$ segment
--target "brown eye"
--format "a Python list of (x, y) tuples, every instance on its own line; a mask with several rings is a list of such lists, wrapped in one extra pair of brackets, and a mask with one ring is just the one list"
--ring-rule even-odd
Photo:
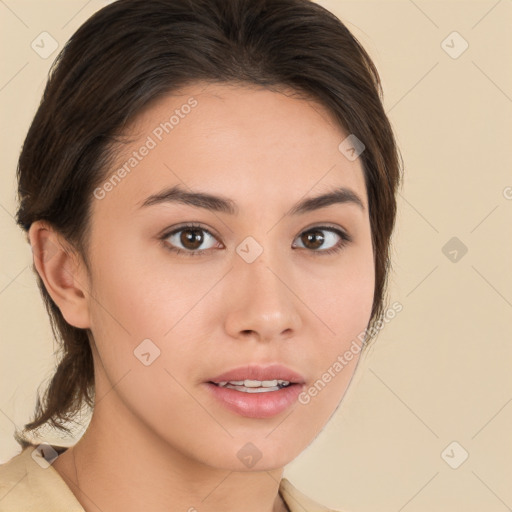
[(310, 229), (302, 233), (297, 239), (300, 240), (301, 245), (294, 245), (294, 247), (307, 249), (314, 253), (321, 254), (331, 254), (339, 251), (347, 244), (352, 241), (352, 238), (342, 230), (329, 227), (322, 226)]
[(170, 250), (190, 255), (202, 253), (215, 246), (217, 239), (207, 230), (199, 226), (183, 226), (163, 236), (162, 238)]
[(181, 230), (181, 234), (179, 238), (180, 243), (187, 249), (196, 250), (200, 247), (204, 240), (204, 236), (202, 230), (198, 229), (188, 229), (184, 230)]
[(301, 235), (301, 240), (306, 248), (311, 249), (317, 249), (323, 245), (325, 238), (321, 230), (312, 231), (306, 232)]

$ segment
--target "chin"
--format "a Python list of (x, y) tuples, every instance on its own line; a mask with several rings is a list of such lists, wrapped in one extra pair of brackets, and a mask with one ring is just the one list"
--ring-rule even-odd
[[(298, 456), (314, 438), (313, 433), (306, 443), (302, 438), (292, 438), (285, 436), (273, 435), (271, 430), (265, 430), (265, 434), (238, 436), (224, 443), (217, 443), (216, 451), (212, 452), (210, 447), (209, 454), (203, 453), (199, 455), (207, 465), (225, 470), (246, 472), (255, 471), (269, 471), (283, 468)], [(211, 446), (216, 446), (213, 441)]]

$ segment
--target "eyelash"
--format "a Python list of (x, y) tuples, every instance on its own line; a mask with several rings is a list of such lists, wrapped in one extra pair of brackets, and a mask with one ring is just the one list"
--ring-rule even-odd
[[(215, 238), (217, 237), (207, 229), (198, 224), (192, 223), (191, 224), (187, 224), (166, 233), (160, 237), (160, 239), (166, 249), (178, 255), (193, 256), (201, 256), (211, 249), (190, 251), (181, 249), (171, 246), (165, 242), (168, 237), (175, 234), (188, 229), (196, 229), (207, 233)], [(302, 234), (314, 231), (320, 231), (324, 230), (333, 232), (339, 236), (341, 240), (337, 245), (329, 249), (324, 250), (308, 250), (311, 252), (316, 255), (326, 255), (338, 253), (348, 244), (352, 241), (352, 237), (348, 234), (336, 228), (325, 226), (316, 226), (306, 230), (301, 233)]]

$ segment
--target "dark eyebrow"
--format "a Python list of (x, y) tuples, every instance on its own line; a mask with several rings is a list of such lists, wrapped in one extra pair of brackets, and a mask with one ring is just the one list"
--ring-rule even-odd
[[(239, 210), (236, 204), (233, 200), (221, 196), (217, 196), (202, 192), (188, 192), (177, 185), (150, 196), (142, 203), (141, 207), (145, 207), (170, 202), (178, 202), (184, 204), (217, 212), (233, 215), (237, 215)], [(364, 211), (365, 209), (363, 202), (357, 194), (348, 188), (341, 187), (328, 193), (316, 197), (304, 199), (298, 203), (289, 211), (287, 215), (299, 215), (336, 204), (354, 204)]]
[(344, 187), (340, 187), (328, 193), (315, 197), (302, 200), (293, 207), (288, 214), (293, 215), (301, 214), (309, 212), (336, 204), (353, 204), (358, 206), (362, 211), (366, 211), (363, 202), (357, 194), (350, 189)]
[(168, 202), (177, 202), (196, 207), (202, 208), (213, 211), (234, 215), (238, 213), (238, 209), (234, 201), (224, 197), (216, 196), (202, 192), (188, 192), (178, 185), (165, 189), (159, 193), (151, 195), (142, 203), (141, 207), (145, 207)]

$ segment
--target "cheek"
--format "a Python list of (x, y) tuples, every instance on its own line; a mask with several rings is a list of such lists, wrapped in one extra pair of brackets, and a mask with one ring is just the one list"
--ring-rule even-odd
[(304, 297), (308, 297), (307, 304), (317, 317), (316, 322), (318, 335), (313, 338), (315, 342), (314, 349), (310, 349), (308, 358), (315, 371), (315, 381), (321, 380), (304, 398), (304, 404), (314, 402), (318, 408), (324, 410), (321, 414), (334, 409), (343, 395), (355, 370), (370, 317), (374, 298), (375, 276), (373, 254), (370, 238), (367, 244), (362, 245), (355, 250), (347, 253), (342, 265), (334, 267), (329, 275), (325, 274), (307, 281), (308, 287), (302, 292)]
[(92, 265), (94, 270), (93, 274), (94, 298), (91, 302), (94, 320), (94, 326), (98, 330), (108, 327), (109, 338), (116, 332), (130, 337), (133, 343), (146, 338), (160, 337), (169, 330), (195, 297), (194, 290), (198, 291), (201, 287), (195, 279), (191, 280), (189, 273), (178, 267), (172, 265), (171, 260), (165, 258), (165, 254), (154, 257), (158, 253), (152, 248), (135, 243), (126, 242), (128, 237), (113, 237), (108, 238), (108, 244), (96, 251)]
[(368, 235), (364, 242), (340, 255), (340, 259), (333, 266), (322, 266), (318, 264), (318, 268), (312, 275), (310, 271), (306, 286), (302, 296), (307, 298), (307, 303), (324, 323), (330, 336), (331, 343), (335, 348), (342, 340), (347, 341), (347, 337), (356, 335), (366, 328), (369, 321), (374, 298), (375, 278), (375, 273), (371, 241)]

